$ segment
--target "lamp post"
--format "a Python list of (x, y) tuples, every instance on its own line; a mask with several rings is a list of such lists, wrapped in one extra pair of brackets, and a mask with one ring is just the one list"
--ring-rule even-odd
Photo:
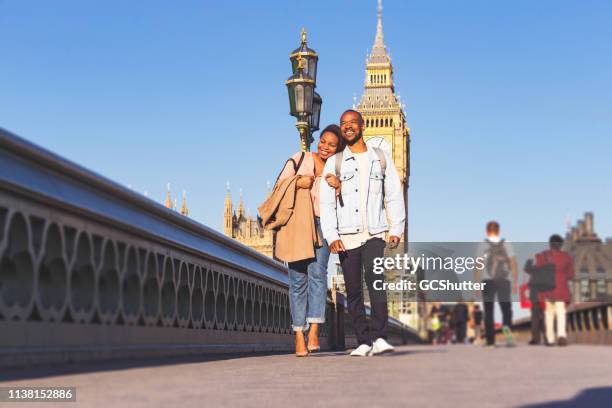
[(293, 74), (286, 82), (289, 97), (290, 109), (290, 114), (295, 117), (297, 121), (296, 126), (300, 134), (301, 146), (302, 151), (308, 152), (313, 139), (311, 134), (319, 129), (320, 112), (322, 103), (322, 98), (315, 92), (318, 57), (317, 53), (307, 46), (306, 30), (302, 29), (301, 34), (301, 43), (300, 47), (293, 51), (290, 56)]

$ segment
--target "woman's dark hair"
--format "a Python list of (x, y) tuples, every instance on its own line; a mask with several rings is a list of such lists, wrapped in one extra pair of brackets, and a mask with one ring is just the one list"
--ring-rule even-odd
[(320, 133), (321, 138), (324, 133), (329, 132), (335, 134), (338, 140), (337, 151), (335, 152), (340, 152), (344, 150), (345, 146), (345, 142), (341, 134), (341, 131), (339, 126), (335, 124), (331, 124), (324, 128)]

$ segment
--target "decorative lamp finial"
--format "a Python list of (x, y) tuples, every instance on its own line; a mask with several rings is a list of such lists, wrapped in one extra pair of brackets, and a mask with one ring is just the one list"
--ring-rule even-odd
[(303, 26), (302, 28), (301, 31), (301, 44), (304, 46), (308, 45), (307, 44), (307, 33)]

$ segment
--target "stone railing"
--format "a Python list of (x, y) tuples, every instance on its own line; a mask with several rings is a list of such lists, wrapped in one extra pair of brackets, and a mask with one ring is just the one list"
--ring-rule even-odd
[[(587, 302), (579, 304), (570, 305), (567, 310), (567, 339), (570, 344), (589, 344), (612, 345), (612, 302)], [(531, 338), (531, 318), (528, 317), (516, 320), (513, 324), (513, 334), (518, 340), (528, 342)], [(502, 338), (501, 332), (497, 334)]]
[[(151, 200), (0, 129), (0, 334), (0, 365), (141, 356), (217, 352), (291, 350), (292, 343), (286, 267), (225, 236), (164, 207)], [(345, 346), (344, 332), (336, 332), (339, 325), (325, 324), (322, 342), (328, 347), (336, 348)], [(329, 302), (328, 321), (345, 323), (344, 307)], [(391, 327), (405, 339), (412, 338), (407, 327), (392, 320)]]

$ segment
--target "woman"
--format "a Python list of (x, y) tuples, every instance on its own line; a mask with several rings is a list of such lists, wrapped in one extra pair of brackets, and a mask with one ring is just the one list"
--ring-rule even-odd
[[(344, 143), (338, 125), (329, 125), (322, 131), (316, 152), (296, 153), (287, 162), (277, 181), (298, 175), (297, 187), (303, 189), (309, 189), (311, 194), (317, 231), (324, 245), (315, 249), (315, 258), (289, 263), (289, 296), (293, 326), (296, 336), (296, 356), (301, 357), (307, 356), (311, 352), (320, 350), (318, 335), (319, 325), (325, 322), (325, 313), (327, 293), (327, 266), (330, 254), (329, 247), (322, 237), (319, 218), (319, 187), (321, 182), (323, 169), (327, 159), (344, 148)], [(329, 174), (324, 178), (329, 185), (337, 189), (341, 185), (334, 175)], [(304, 331), (309, 330), (307, 346), (305, 342)]]

